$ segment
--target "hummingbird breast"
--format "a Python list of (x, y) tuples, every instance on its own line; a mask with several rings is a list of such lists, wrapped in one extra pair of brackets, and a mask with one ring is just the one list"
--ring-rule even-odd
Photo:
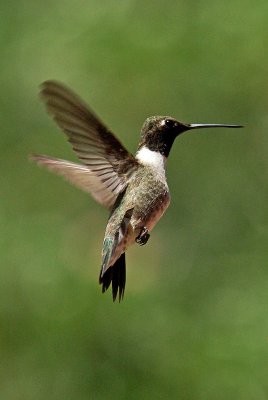
[(126, 240), (127, 243), (132, 242), (140, 232), (140, 230), (145, 226), (150, 232), (162, 216), (169, 205), (170, 201), (170, 195), (166, 180), (161, 178), (157, 175), (149, 168), (145, 166), (139, 169), (131, 180), (127, 189), (121, 205), (124, 210), (133, 209), (132, 217), (131, 217)]
[(139, 182), (137, 187), (135, 183), (133, 188), (131, 184), (129, 189), (133, 194), (133, 200), (134, 208), (132, 217), (130, 223), (134, 230), (138, 230), (146, 226), (147, 230), (151, 231), (166, 210), (170, 202), (169, 190), (166, 181), (161, 180), (148, 170), (142, 177), (138, 176), (135, 179)]

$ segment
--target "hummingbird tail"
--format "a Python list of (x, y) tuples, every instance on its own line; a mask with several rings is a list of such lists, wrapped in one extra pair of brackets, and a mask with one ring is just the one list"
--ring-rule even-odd
[(104, 274), (100, 273), (99, 282), (102, 286), (102, 292), (104, 293), (109, 287), (112, 281), (112, 289), (113, 301), (115, 301), (119, 290), (119, 302), (123, 299), (125, 287), (126, 279), (126, 272), (125, 253), (122, 253), (121, 255), (112, 266), (110, 266)]
[[(103, 243), (102, 260), (102, 265), (99, 279), (99, 283), (102, 284), (102, 292), (104, 293), (109, 287), (112, 281), (112, 289), (113, 301), (115, 301), (119, 289), (119, 302), (123, 299), (125, 287), (126, 279), (126, 270), (125, 255), (124, 251), (117, 259), (116, 258), (120, 252), (125, 250), (126, 247), (124, 243), (122, 244), (123, 240), (126, 238), (131, 217), (133, 213), (134, 207), (126, 211), (120, 224), (114, 233), (106, 236)], [(118, 250), (118, 246), (122, 246), (119, 248), (122, 250)], [(114, 258), (116, 261), (114, 263)]]

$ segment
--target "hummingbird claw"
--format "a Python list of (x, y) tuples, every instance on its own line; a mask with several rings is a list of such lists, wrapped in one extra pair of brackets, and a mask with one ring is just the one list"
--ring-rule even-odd
[(137, 236), (135, 240), (136, 242), (137, 243), (142, 246), (146, 244), (150, 236), (149, 232), (148, 234), (148, 229), (145, 227), (144, 226), (141, 230), (140, 234)]

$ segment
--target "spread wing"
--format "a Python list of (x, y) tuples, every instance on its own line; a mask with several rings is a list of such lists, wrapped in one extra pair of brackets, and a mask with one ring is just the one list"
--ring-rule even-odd
[(61, 176), (65, 178), (65, 179), (86, 192), (90, 193), (95, 200), (102, 205), (110, 209), (112, 208), (114, 204), (117, 197), (117, 194), (107, 189), (100, 179), (100, 178), (93, 174), (87, 166), (43, 155), (32, 155), (31, 159), (37, 162), (38, 165), (44, 166), (49, 170), (56, 173)]
[[(116, 198), (118, 194), (125, 189), (131, 174), (138, 166), (138, 162), (131, 153), (130, 154), (114, 135), (76, 94), (61, 84), (55, 81), (46, 81), (42, 85), (40, 94), (46, 105), (48, 111), (53, 117), (59, 127), (63, 130), (77, 155), (87, 168), (86, 174), (89, 178), (98, 181), (97, 189), (107, 193), (108, 197), (112, 195)], [(90, 192), (94, 198), (98, 197), (95, 193), (95, 181), (92, 185), (88, 183), (84, 187), (82, 183), (76, 184)], [(62, 175), (69, 176), (66, 178), (75, 183), (74, 172), (70, 173), (72, 167), (68, 167), (68, 174), (66, 175), (66, 168), (61, 163), (62, 171)], [(79, 175), (85, 176), (80, 166)], [(53, 169), (51, 163), (49, 169)], [(56, 170), (55, 163), (54, 164), (54, 170)], [(75, 166), (77, 175), (78, 170)], [(59, 170), (59, 164), (57, 168)]]

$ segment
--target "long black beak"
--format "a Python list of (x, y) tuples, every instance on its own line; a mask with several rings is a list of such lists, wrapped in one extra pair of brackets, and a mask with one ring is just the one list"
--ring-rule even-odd
[(240, 128), (244, 127), (242, 125), (238, 125), (222, 124), (189, 124), (185, 126), (187, 126), (189, 130), (193, 129), (206, 128), (216, 128), (220, 127), (223, 128)]

